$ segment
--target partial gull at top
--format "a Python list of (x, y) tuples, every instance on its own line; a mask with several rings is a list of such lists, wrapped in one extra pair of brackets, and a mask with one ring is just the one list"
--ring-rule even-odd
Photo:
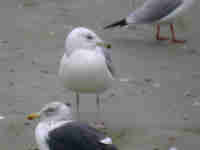
[(184, 15), (184, 13), (188, 11), (189, 8), (191, 8), (195, 0), (146, 0), (142, 6), (134, 11), (125, 18), (122, 19), (118, 21), (104, 27), (104, 29), (112, 28), (112, 27), (129, 25), (134, 24), (156, 24), (157, 26), (156, 40), (168, 40), (168, 38), (160, 36), (160, 25), (165, 24), (169, 24), (172, 36), (172, 40), (170, 40), (174, 43), (183, 43), (186, 41), (182, 40), (177, 40), (176, 38), (173, 24), (175, 20), (178, 16)]
[(66, 38), (65, 45), (65, 52), (62, 58), (60, 63), (59, 76), (65, 88), (75, 92), (76, 94), (76, 102), (77, 108), (78, 118), (80, 117), (79, 108), (79, 93), (92, 93), (96, 94), (96, 103), (98, 110), (98, 118), (100, 121), (100, 100), (99, 95), (106, 90), (112, 86), (113, 78), (115, 71), (112, 62), (111, 56), (110, 45), (105, 43), (97, 34), (90, 30), (83, 27), (79, 27), (72, 30)]

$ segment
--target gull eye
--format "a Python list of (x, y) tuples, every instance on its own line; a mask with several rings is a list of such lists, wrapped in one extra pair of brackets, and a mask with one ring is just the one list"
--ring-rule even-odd
[(64, 104), (69, 107), (71, 107), (71, 103), (67, 102), (64, 103)]
[(93, 36), (91, 35), (87, 35), (86, 37), (87, 39), (92, 40), (93, 38)]

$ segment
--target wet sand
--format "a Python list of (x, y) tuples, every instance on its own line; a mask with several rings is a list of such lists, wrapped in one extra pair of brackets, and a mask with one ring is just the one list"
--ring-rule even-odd
[[(177, 136), (177, 145), (182, 149), (198, 150), (200, 136), (198, 128), (200, 123), (199, 115), (200, 109), (198, 103), (200, 94), (200, 70), (199, 65), (200, 61), (199, 38), (199, 26), (198, 13), (199, 3), (185, 16), (176, 25), (177, 37), (189, 41), (183, 45), (173, 45), (167, 42), (156, 42), (154, 36), (154, 32), (152, 26), (139, 26), (129, 29), (119, 29), (103, 31), (99, 28), (126, 15), (133, 9), (129, 1), (115, 0), (103, 1), (105, 0), (64, 0), (41, 0), (19, 0), (15, 2), (9, 0), (0, 2), (0, 75), (0, 94), (1, 98), (0, 103), (0, 115), (7, 117), (0, 121), (0, 143), (4, 150), (27, 150), (35, 148), (34, 140), (34, 133), (33, 129), (37, 122), (29, 125), (26, 120), (25, 116), (31, 112), (37, 111), (45, 104), (51, 101), (69, 101), (74, 103), (75, 97), (70, 91), (65, 91), (59, 82), (57, 75), (60, 57), (64, 54), (64, 39), (73, 27), (84, 26), (93, 29), (105, 40), (112, 44), (112, 55), (117, 71), (121, 78), (129, 78), (141, 84), (132, 83), (120, 85), (116, 84), (113, 88), (101, 96), (103, 108), (102, 118), (110, 127), (119, 129), (128, 128), (128, 133), (120, 140), (126, 142), (120, 142), (119, 146), (126, 150), (133, 149), (152, 149), (155, 147), (166, 148), (167, 140), (168, 136)], [(85, 120), (94, 121), (96, 108), (94, 95), (81, 95), (81, 118)], [(164, 27), (162, 30), (163, 34), (169, 35), (168, 28)], [(141, 2), (137, 0), (134, 7), (135, 9)]]

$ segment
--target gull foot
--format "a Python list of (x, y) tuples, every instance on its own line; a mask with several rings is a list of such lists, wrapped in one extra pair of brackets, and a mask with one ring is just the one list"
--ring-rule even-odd
[(159, 41), (169, 40), (169, 38), (165, 37), (159, 37), (161, 36), (158, 37), (157, 35), (156, 39)]
[(173, 39), (172, 38), (171, 43), (179, 44), (183, 44), (187, 41), (185, 40), (179, 40)]

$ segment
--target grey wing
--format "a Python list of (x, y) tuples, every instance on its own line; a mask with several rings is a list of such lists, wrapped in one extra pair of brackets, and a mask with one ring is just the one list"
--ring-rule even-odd
[(105, 57), (106, 61), (106, 64), (108, 69), (112, 75), (113, 76), (117, 75), (116, 74), (116, 73), (112, 60), (111, 56), (111, 52), (107, 49), (102, 49), (101, 51)]
[(137, 9), (127, 17), (128, 22), (131, 23), (139, 24), (142, 23), (152, 23), (161, 19), (165, 17), (175, 10), (177, 8), (183, 3), (183, 0), (147, 0), (142, 7)]

